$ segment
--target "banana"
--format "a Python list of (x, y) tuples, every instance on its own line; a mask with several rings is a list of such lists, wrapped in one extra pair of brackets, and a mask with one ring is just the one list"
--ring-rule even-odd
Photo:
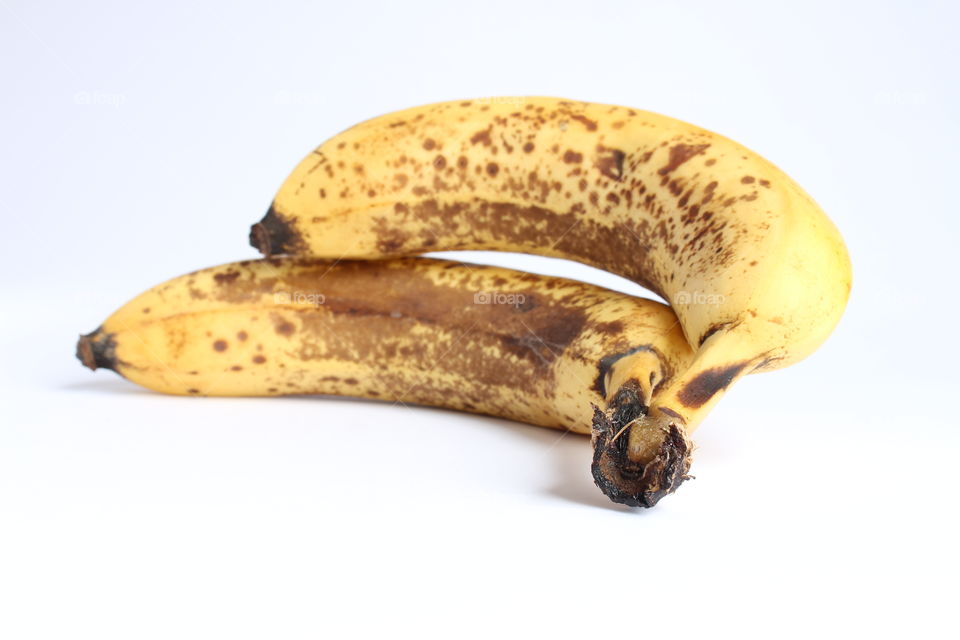
[[(265, 254), (298, 254), (329, 258), (376, 259), (436, 251), (474, 249), (525, 252), (576, 260), (619, 274), (655, 291), (670, 303), (695, 354), (693, 362), (656, 393), (646, 416), (630, 417), (627, 444), (614, 467), (639, 477), (647, 465), (662, 466), (664, 450), (689, 447), (669, 441), (677, 426), (685, 439), (728, 387), (746, 374), (788, 366), (811, 354), (829, 336), (844, 310), (851, 288), (851, 264), (839, 232), (808, 194), (774, 165), (729, 139), (678, 120), (630, 108), (551, 98), (468, 100), (427, 105), (374, 118), (332, 137), (304, 159), (283, 183), (265, 217), (251, 229), (251, 243)], [(622, 414), (607, 409), (605, 433), (624, 420)]]
[(278, 258), (226, 264), (181, 276), (146, 291), (116, 311), (96, 331), (80, 337), (76, 355), (90, 369), (107, 368), (140, 385), (167, 394), (206, 396), (267, 396), (289, 394), (334, 394), (446, 407), (594, 435), (593, 473), (600, 487), (618, 502), (650, 507), (684, 480), (690, 461), (684, 438), (677, 429), (664, 435), (663, 463), (636, 470), (624, 458), (627, 424), (642, 417), (660, 389), (669, 388), (675, 375), (688, 369), (694, 356), (672, 311), (665, 305), (583, 283), (500, 268), (421, 258), (369, 262)]

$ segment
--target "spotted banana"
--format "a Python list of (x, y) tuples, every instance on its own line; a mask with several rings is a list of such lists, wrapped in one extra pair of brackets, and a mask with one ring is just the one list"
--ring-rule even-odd
[[(477, 249), (528, 252), (580, 261), (630, 278), (669, 300), (696, 355), (689, 367), (677, 371), (648, 402), (647, 415), (629, 416), (626, 449), (611, 449), (607, 492), (613, 499), (627, 501), (647, 466), (662, 467), (664, 452), (690, 448), (669, 443), (677, 431), (684, 440), (728, 387), (745, 374), (787, 366), (809, 355), (829, 336), (844, 310), (851, 286), (851, 267), (843, 240), (818, 205), (792, 180), (763, 157), (724, 137), (678, 120), (630, 108), (551, 98), (461, 100), (422, 106), (368, 120), (325, 141), (296, 167), (277, 193), (266, 216), (251, 229), (251, 242), (265, 254), (297, 254), (328, 258), (370, 259), (412, 255), (439, 250)], [(599, 422), (622, 423), (625, 415), (610, 407)]]
[[(184, 275), (150, 289), (116, 311), (97, 330), (80, 338), (76, 354), (87, 367), (112, 369), (132, 382), (163, 393), (204, 396), (264, 396), (290, 394), (335, 394), (437, 406), (492, 415), (595, 435), (594, 475), (602, 487), (619, 462), (611, 453), (626, 446), (625, 427), (644, 413), (650, 400), (690, 366), (693, 356), (673, 312), (665, 305), (578, 282), (505, 269), (421, 258), (371, 262), (278, 258), (228, 264)], [(626, 486), (621, 502), (649, 507), (679, 484), (689, 468), (684, 438), (675, 430), (667, 435), (662, 465), (646, 468), (641, 489)]]

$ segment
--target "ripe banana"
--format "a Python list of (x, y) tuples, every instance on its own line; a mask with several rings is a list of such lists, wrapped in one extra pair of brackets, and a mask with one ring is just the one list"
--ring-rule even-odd
[(439, 406), (594, 434), (593, 473), (603, 490), (619, 502), (650, 507), (684, 480), (690, 462), (684, 438), (676, 428), (666, 434), (661, 465), (647, 465), (639, 475), (624, 457), (627, 425), (643, 416), (656, 394), (690, 366), (694, 356), (672, 311), (665, 305), (578, 282), (499, 268), (420, 258), (365, 262), (278, 258), (228, 264), (187, 274), (150, 289), (116, 311), (97, 330), (80, 338), (76, 354), (87, 367), (111, 369), (133, 382), (163, 393), (205, 396), (263, 396), (289, 394), (336, 394)]
[(526, 252), (577, 260), (630, 278), (667, 299), (679, 318), (686, 339), (696, 351), (693, 362), (654, 395), (648, 415), (630, 419), (628, 445), (618, 468), (636, 479), (648, 465), (658, 466), (676, 424), (684, 438), (730, 385), (747, 373), (784, 367), (806, 357), (826, 339), (842, 315), (851, 287), (851, 265), (839, 232), (812, 199), (797, 184), (769, 162), (729, 139), (675, 119), (623, 107), (538, 97), (513, 100), (468, 100), (423, 106), (368, 120), (327, 140), (301, 162), (280, 188), (267, 215), (251, 229), (251, 243), (267, 255), (287, 253), (330, 258), (384, 258), (444, 250), (480, 249)]

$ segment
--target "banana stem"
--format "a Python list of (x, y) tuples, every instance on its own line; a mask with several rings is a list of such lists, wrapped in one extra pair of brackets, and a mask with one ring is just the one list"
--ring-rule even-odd
[[(677, 420), (664, 420), (662, 415), (657, 417), (648, 415), (649, 408), (643, 399), (640, 385), (634, 380), (630, 380), (617, 391), (606, 412), (595, 407), (592, 429), (592, 440), (594, 451), (592, 471), (595, 482), (612, 501), (632, 506), (651, 508), (663, 497), (676, 490), (689, 476), (691, 444)], [(641, 460), (629, 456), (630, 446), (637, 438), (640, 433), (647, 441), (647, 453)]]
[(592, 442), (594, 450), (592, 471), (595, 482), (612, 501), (632, 506), (652, 507), (664, 496), (675, 491), (688, 476), (692, 444), (686, 437), (682, 415), (674, 418), (663, 412), (650, 413), (660, 387), (669, 385), (674, 376), (673, 368), (681, 364), (689, 367), (689, 362), (673, 363), (652, 348), (633, 354), (612, 368), (609, 379), (606, 411), (595, 407), (592, 425)]
[(675, 373), (662, 366), (660, 381), (647, 377), (654, 368), (648, 355), (640, 355), (610, 377), (616, 391), (608, 400), (606, 412), (595, 408), (592, 428), (594, 452), (593, 473), (596, 483), (612, 501), (633, 506), (651, 507), (664, 496), (676, 490), (689, 475), (693, 445), (690, 435), (726, 391), (738, 380), (769, 361), (769, 355), (741, 361), (731, 355), (745, 352), (738, 343), (745, 339), (736, 330), (719, 332), (708, 339), (685, 368)]

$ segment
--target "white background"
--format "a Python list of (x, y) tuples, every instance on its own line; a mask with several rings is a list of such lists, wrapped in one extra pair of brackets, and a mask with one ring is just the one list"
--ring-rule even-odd
[[(233, 638), (578, 636), (791, 637), (955, 637), (957, 581), (957, 354), (958, 12), (948, 2), (780, 3), (697, 2), (269, 3), (270, 10), (239, 4), (0, 1), (2, 280), (0, 475), (0, 635), (4, 638)], [(856, 274), (847, 316), (820, 352), (793, 368), (746, 379), (729, 394), (697, 433), (696, 479), (649, 512), (609, 504), (590, 481), (588, 439), (482, 417), (345, 399), (190, 399), (146, 393), (106, 371), (88, 372), (73, 358), (74, 341), (139, 291), (188, 270), (256, 255), (246, 244), (248, 225), (262, 215), (284, 176), (319, 141), (367, 117), (432, 101), (500, 95), (551, 95), (634, 106), (679, 117), (732, 137), (779, 164), (819, 201), (847, 238)], [(628, 283), (577, 265), (518, 256), (480, 255), (479, 260), (581, 278), (639, 293)]]

